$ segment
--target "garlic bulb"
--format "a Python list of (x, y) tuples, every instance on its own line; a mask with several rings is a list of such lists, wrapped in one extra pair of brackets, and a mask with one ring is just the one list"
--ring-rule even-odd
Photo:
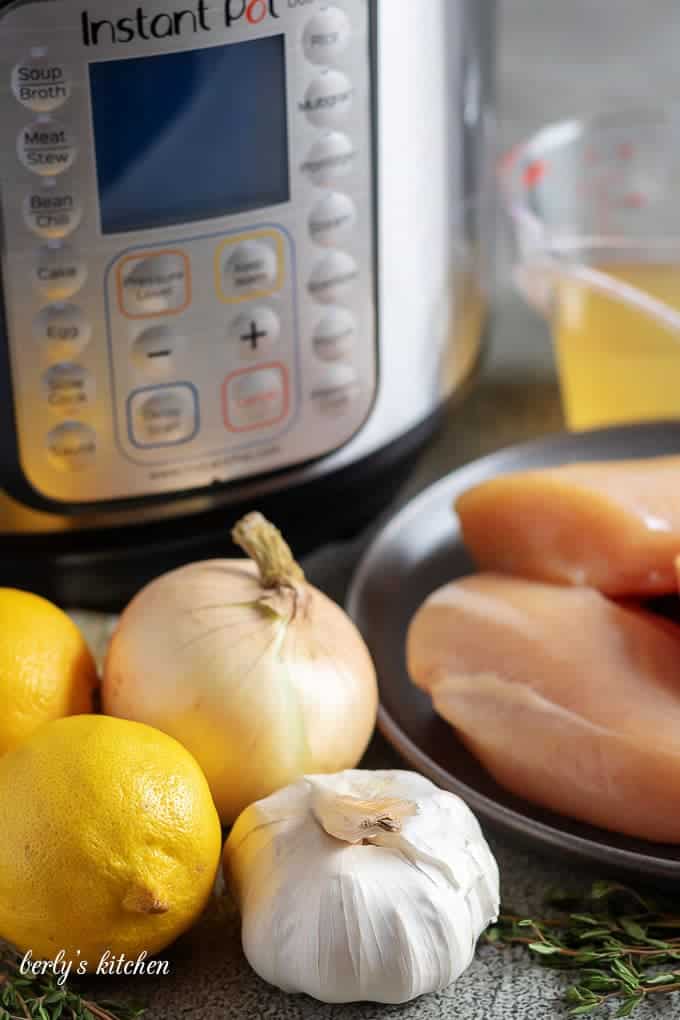
[(459, 797), (440, 790), (422, 776), (404, 771), (364, 772), (352, 769), (333, 776), (309, 776), (248, 808), (235, 824), (224, 850), (225, 876), (241, 908), (243, 949), (253, 969), (268, 982), (288, 992), (305, 993), (329, 1004), (365, 1000), (387, 1003), (402, 1003), (425, 993), (444, 989), (457, 979), (471, 963), (478, 937), (499, 913), (499, 878), (497, 865), (473, 814)]

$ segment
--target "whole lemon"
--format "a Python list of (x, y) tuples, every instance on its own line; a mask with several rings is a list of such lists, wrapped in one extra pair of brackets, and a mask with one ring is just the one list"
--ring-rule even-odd
[(92, 711), (97, 678), (96, 666), (82, 634), (67, 615), (50, 602), (36, 595), (4, 587), (0, 592), (0, 756), (18, 745), (44, 723), (63, 717)]
[(146, 725), (102, 716), (83, 715), (49, 723), (0, 761), (0, 937), (37, 959), (54, 959), (61, 949), (74, 965), (86, 961), (88, 971), (95, 971), (105, 951), (130, 958), (160, 952), (198, 918), (211, 893), (221, 853), (221, 828), (206, 779), (191, 754), (170, 737)]

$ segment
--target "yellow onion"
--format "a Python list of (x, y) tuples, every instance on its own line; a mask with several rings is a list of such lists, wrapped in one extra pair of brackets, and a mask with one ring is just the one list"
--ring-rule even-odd
[(251, 514), (236, 526), (232, 537), (251, 559), (205, 561), (181, 568), (154, 580), (134, 598), (121, 617), (106, 659), (102, 693), (104, 712), (152, 725), (176, 738), (190, 750), (204, 770), (223, 823), (231, 823), (245, 807), (309, 773), (334, 773), (357, 765), (374, 729), (377, 709), (377, 682), (369, 652), (353, 623), (339, 606), (309, 584), (281, 534), (259, 514)]

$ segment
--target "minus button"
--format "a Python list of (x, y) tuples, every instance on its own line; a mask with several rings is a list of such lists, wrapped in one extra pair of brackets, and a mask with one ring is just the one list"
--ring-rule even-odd
[(147, 378), (156, 380), (168, 378), (175, 369), (175, 363), (185, 346), (185, 341), (183, 337), (177, 335), (170, 327), (164, 325), (152, 327), (139, 334), (133, 343), (132, 352), (133, 362), (137, 370)]

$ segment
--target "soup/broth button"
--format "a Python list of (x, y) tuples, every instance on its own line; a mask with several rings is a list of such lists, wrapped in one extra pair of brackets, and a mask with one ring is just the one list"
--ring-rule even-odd
[(53, 111), (67, 102), (71, 95), (71, 76), (65, 65), (60, 61), (49, 58), (46, 52), (38, 51), (17, 64), (12, 71), (11, 84), (12, 91), (17, 100), (29, 109), (37, 113), (45, 113)]

